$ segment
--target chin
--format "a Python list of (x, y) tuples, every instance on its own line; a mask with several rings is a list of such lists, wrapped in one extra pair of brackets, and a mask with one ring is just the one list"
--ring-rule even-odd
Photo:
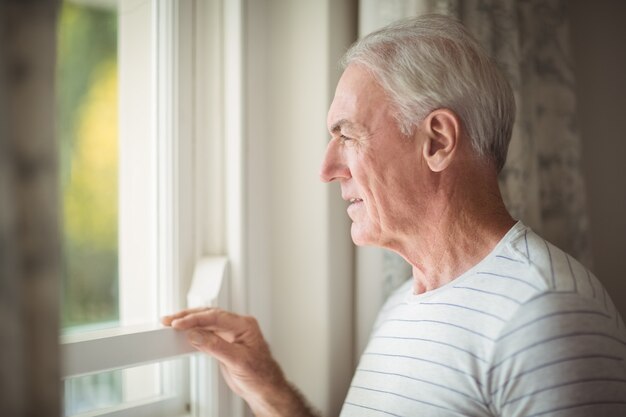
[(359, 227), (353, 223), (351, 229), (351, 237), (354, 244), (358, 246), (379, 246), (369, 230)]

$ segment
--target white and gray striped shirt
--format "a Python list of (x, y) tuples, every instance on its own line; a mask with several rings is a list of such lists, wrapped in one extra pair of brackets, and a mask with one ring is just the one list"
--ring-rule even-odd
[(518, 222), (485, 259), (451, 283), (420, 295), (413, 295), (411, 279), (392, 295), (380, 313), (369, 343), (361, 359), (342, 410), (341, 417), (394, 416), (446, 417), (459, 416), (500, 416), (611, 417), (626, 416), (626, 334), (623, 322), (601, 283), (578, 262)]

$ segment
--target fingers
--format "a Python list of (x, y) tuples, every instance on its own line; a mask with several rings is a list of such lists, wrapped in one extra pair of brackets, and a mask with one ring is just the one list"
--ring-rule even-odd
[(201, 329), (211, 331), (229, 343), (239, 342), (246, 344), (256, 343), (263, 339), (258, 324), (254, 318), (247, 316), (243, 316), (222, 310), (218, 308), (194, 308), (192, 309), (186, 309), (172, 315), (163, 317), (162, 321), (164, 325), (170, 326), (178, 330)]
[(204, 309), (192, 311), (186, 311), (185, 314), (179, 314), (170, 321), (170, 325), (175, 328), (183, 330), (198, 327), (217, 332), (234, 335), (238, 335), (257, 329), (256, 321), (249, 317), (242, 316), (215, 308), (211, 309)]
[(160, 319), (163, 325), (170, 326), (174, 320), (182, 318), (190, 314), (209, 310), (211, 307), (199, 307), (197, 308), (191, 308), (185, 309), (173, 314), (164, 316)]
[(196, 349), (214, 357), (220, 362), (229, 367), (236, 366), (238, 358), (241, 358), (244, 353), (239, 345), (229, 343), (212, 332), (195, 329), (188, 332), (187, 337), (188, 340)]

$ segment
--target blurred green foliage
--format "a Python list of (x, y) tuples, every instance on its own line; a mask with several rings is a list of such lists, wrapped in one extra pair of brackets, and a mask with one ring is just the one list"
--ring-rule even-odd
[(117, 16), (115, 11), (78, 5), (65, 1), (59, 14), (57, 52), (57, 136), (59, 140), (60, 180), (62, 197), (63, 261), (64, 265), (62, 323), (63, 327), (91, 324), (118, 320), (118, 297), (117, 208), (118, 195), (117, 178), (118, 140), (117, 110)]

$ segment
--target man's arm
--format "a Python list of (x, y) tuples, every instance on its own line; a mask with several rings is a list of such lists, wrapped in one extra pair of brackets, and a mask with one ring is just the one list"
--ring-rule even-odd
[(273, 357), (256, 321), (253, 317), (241, 316), (215, 308), (186, 309), (163, 319), (163, 324), (181, 330), (186, 330), (188, 339), (193, 346), (217, 359), (220, 363), (222, 374), (230, 388), (245, 400), (257, 417), (281, 417), (317, 417), (298, 390), (287, 381), (280, 367)]

